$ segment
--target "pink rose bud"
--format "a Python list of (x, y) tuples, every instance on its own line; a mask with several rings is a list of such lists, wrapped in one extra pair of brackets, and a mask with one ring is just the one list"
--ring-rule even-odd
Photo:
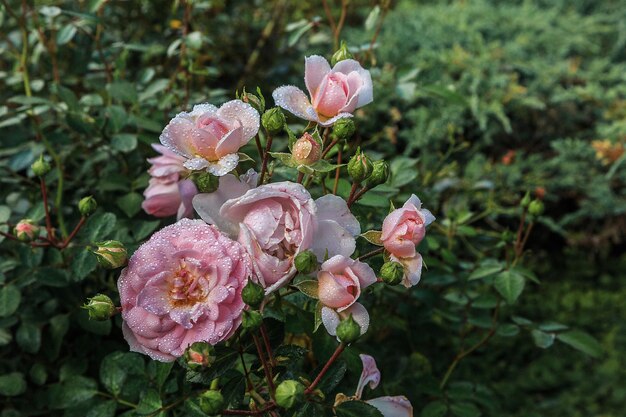
[(421, 201), (414, 194), (401, 208), (397, 209), (390, 213), (384, 220), (382, 230), (381, 239), (386, 250), (389, 252), (391, 260), (403, 264), (405, 271), (405, 276), (401, 282), (407, 287), (417, 284), (420, 278), (422, 263), (421, 256), (416, 252), (416, 247), (424, 238), (427, 226), (435, 220), (434, 216), (427, 210), (421, 208)]
[(122, 307), (123, 333), (132, 351), (146, 354), (156, 360), (168, 362), (182, 356), (187, 347), (195, 342), (204, 341), (212, 345), (229, 338), (241, 324), (241, 316), (245, 305), (240, 295), (251, 273), (249, 257), (241, 245), (222, 234), (218, 229), (199, 220), (184, 219), (159, 231), (136, 250), (118, 280), (118, 286)]
[(160, 137), (161, 144), (184, 158), (183, 166), (190, 170), (205, 170), (216, 176), (222, 176), (233, 170), (237, 166), (239, 159), (238, 150), (252, 139), (258, 131), (260, 123), (259, 113), (250, 105), (239, 100), (232, 100), (218, 108), (210, 104), (200, 104), (195, 106), (191, 112), (182, 112), (172, 119), (163, 131)]
[(372, 82), (369, 71), (362, 68), (358, 61), (351, 59), (345, 59), (336, 63), (332, 69), (325, 58), (316, 55), (305, 58), (305, 83), (310, 97), (310, 101), (306, 96), (303, 91), (294, 86), (281, 86), (273, 92), (273, 97), (276, 104), (297, 116), (317, 123), (323, 126), (330, 126), (341, 118), (350, 117), (355, 110), (373, 101)]
[(17, 238), (22, 241), (30, 241), (34, 239), (38, 236), (40, 228), (36, 225), (34, 223), (31, 219), (23, 219), (18, 222), (14, 229), (14, 233)]
[(370, 266), (365, 263), (341, 255), (337, 255), (324, 262), (318, 275), (319, 300), (322, 304), (328, 307), (335, 309), (340, 312), (350, 307), (359, 297), (363, 289), (377, 281), (376, 275)]
[(315, 140), (313, 136), (308, 133), (304, 133), (304, 135), (294, 143), (292, 150), (292, 155), (295, 162), (302, 165), (311, 165), (320, 160), (321, 154), (321, 144)]

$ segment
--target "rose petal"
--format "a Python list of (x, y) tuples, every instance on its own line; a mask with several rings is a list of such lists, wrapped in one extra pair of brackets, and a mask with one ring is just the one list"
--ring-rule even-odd
[(413, 407), (407, 398), (403, 396), (393, 396), (395, 397), (386, 396), (368, 400), (366, 402), (379, 410), (384, 417), (413, 417)]
[(371, 389), (375, 389), (379, 385), (381, 377), (380, 371), (377, 367), (375, 359), (372, 356), (364, 354), (359, 354), (363, 366), (361, 375), (356, 389), (355, 396), (360, 399), (362, 395), (363, 390), (367, 384)]
[(332, 194), (328, 194), (317, 199), (316, 201), (318, 220), (333, 220), (339, 225), (344, 228), (354, 236), (360, 235), (361, 231), (360, 224), (356, 218), (351, 212), (347, 205), (346, 201), (340, 197)]
[(317, 122), (318, 120), (317, 113), (303, 91), (294, 86), (283, 86), (276, 89), (272, 94), (274, 100), (276, 105), (303, 119)]
[(233, 100), (223, 104), (217, 111), (217, 114), (221, 117), (231, 120), (238, 120), (241, 124), (243, 130), (240, 139), (239, 146), (243, 146), (257, 134), (260, 126), (260, 118), (259, 114), (250, 104), (242, 102), (241, 100)]
[(216, 162), (208, 162), (206, 168), (208, 172), (216, 176), (223, 176), (234, 170), (237, 166), (239, 159), (239, 155), (235, 153), (231, 154), (228, 154), (222, 157)]
[(320, 260), (324, 259), (327, 253), (331, 257), (337, 255), (342, 255), (348, 257), (352, 255), (356, 247), (356, 242), (352, 234), (342, 227), (337, 222), (330, 220), (318, 221), (317, 229), (314, 240), (312, 241), (310, 249), (317, 257)]
[(310, 97), (313, 97), (321, 82), (331, 69), (327, 59), (317, 55), (313, 55), (305, 58), (305, 84), (309, 93)]

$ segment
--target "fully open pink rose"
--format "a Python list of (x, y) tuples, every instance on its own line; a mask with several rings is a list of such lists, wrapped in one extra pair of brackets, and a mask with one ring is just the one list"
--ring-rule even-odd
[(159, 361), (171, 361), (182, 355), (187, 347), (198, 340), (215, 344), (230, 337), (240, 325), (244, 304), (241, 298), (241, 292), (251, 273), (249, 257), (242, 246), (224, 235), (214, 227), (199, 220), (182, 219), (177, 223), (166, 227), (156, 233), (134, 253), (119, 279), (118, 286), (122, 308), (123, 333), (132, 351), (141, 352)]
[(141, 205), (146, 213), (158, 217), (166, 217), (176, 215), (178, 219), (193, 216), (192, 200), (198, 191), (192, 180), (182, 178), (188, 171), (183, 165), (185, 159), (161, 145), (153, 144), (153, 148), (162, 155), (149, 159), (151, 166), (148, 172), (151, 176), (148, 186), (144, 192), (145, 201)]
[(370, 72), (362, 68), (358, 61), (350, 59), (340, 61), (331, 69), (327, 59), (315, 55), (305, 58), (305, 83), (311, 99), (307, 98), (304, 92), (295, 86), (281, 86), (273, 92), (273, 97), (276, 104), (297, 116), (318, 123), (323, 126), (329, 126), (339, 119), (345, 117), (351, 117), (355, 110), (373, 101), (373, 90)]
[(160, 139), (163, 145), (185, 158), (184, 166), (191, 170), (200, 170), (204, 169), (216, 176), (221, 176), (233, 170), (239, 161), (238, 150), (257, 134), (259, 127), (260, 117), (257, 111), (250, 105), (239, 100), (232, 100), (222, 105), (219, 109), (211, 104), (200, 104), (195, 106), (191, 112), (181, 112), (168, 124), (161, 134)]
[(403, 285), (410, 287), (418, 283), (421, 275), (422, 263), (421, 255), (416, 250), (416, 246), (421, 242), (425, 235), (426, 227), (436, 219), (428, 210), (421, 208), (421, 200), (413, 194), (402, 207), (391, 212), (385, 219), (383, 223), (381, 239), (385, 248), (390, 254), (392, 260), (402, 263), (405, 268), (405, 276), (403, 280)]
[(337, 312), (342, 312), (354, 304), (359, 297), (363, 289), (376, 282), (377, 278), (375, 273), (371, 267), (365, 263), (341, 255), (337, 255), (324, 262), (318, 275), (319, 300), (323, 305), (337, 310)]
[[(385, 396), (365, 401), (379, 410), (384, 417), (413, 417), (413, 407), (407, 398), (403, 396)], [(372, 356), (364, 354), (360, 354), (363, 366), (362, 372), (354, 398), (361, 399), (364, 387), (368, 385), (371, 389), (375, 389), (379, 384), (381, 379), (381, 375), (375, 360)]]

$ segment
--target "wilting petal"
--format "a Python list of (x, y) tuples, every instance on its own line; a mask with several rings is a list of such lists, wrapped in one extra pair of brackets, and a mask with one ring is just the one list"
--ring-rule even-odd
[(276, 89), (272, 94), (274, 100), (276, 105), (303, 119), (317, 122), (318, 120), (317, 113), (303, 91), (294, 86), (283, 86)]
[(331, 70), (328, 61), (322, 57), (317, 55), (313, 55), (305, 58), (305, 84), (308, 90), (310, 97), (313, 97), (320, 84), (324, 78)]
[(356, 389), (355, 396), (360, 399), (361, 398), (364, 387), (369, 384), (370, 389), (375, 389), (379, 385), (381, 377), (380, 371), (377, 367), (375, 359), (372, 356), (364, 354), (359, 354), (361, 359), (363, 367), (361, 375)]
[(395, 396), (393, 397), (388, 396), (384, 397), (381, 397), (366, 401), (366, 402), (379, 410), (384, 417), (413, 417), (413, 407), (407, 398), (403, 396)]

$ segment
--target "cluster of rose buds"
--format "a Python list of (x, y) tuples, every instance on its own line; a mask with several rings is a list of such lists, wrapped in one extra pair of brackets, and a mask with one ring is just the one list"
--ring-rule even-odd
[[(171, 361), (184, 355), (188, 366), (209, 366), (215, 359), (211, 346), (226, 340), (239, 331), (253, 333), (263, 329), (263, 306), (282, 290), (299, 290), (316, 301), (320, 324), (344, 346), (353, 343), (369, 329), (370, 317), (362, 300), (365, 288), (380, 283), (410, 287), (420, 282), (422, 258), (415, 248), (425, 237), (426, 227), (435, 219), (415, 195), (383, 220), (380, 231), (372, 230), (362, 234), (361, 225), (349, 207), (367, 191), (387, 181), (390, 169), (386, 161), (372, 161), (359, 148), (345, 167), (353, 186), (347, 201), (326, 189), (317, 199), (311, 195), (308, 185), (322, 183), (329, 172), (338, 174), (344, 166), (339, 159), (336, 165), (327, 161), (333, 147), (343, 149), (355, 132), (352, 112), (374, 100), (370, 74), (346, 51), (333, 57), (334, 68), (320, 55), (305, 58), (305, 83), (309, 96), (295, 86), (280, 86), (272, 95), (277, 106), (266, 111), (264, 99), (247, 93), (218, 107), (199, 103), (189, 112), (181, 112), (168, 123), (160, 137), (161, 144), (153, 148), (162, 155), (149, 160), (151, 177), (143, 207), (147, 213), (162, 217), (175, 215), (181, 220), (157, 232), (133, 254), (118, 280), (124, 335), (132, 350), (162, 361)], [(316, 381), (305, 387), (301, 382), (286, 380), (277, 386), (270, 406), (290, 408), (314, 391)], [(412, 409), (405, 397), (384, 397), (368, 401), (386, 416), (411, 416)], [(365, 384), (375, 387), (381, 377), (372, 358), (363, 354), (364, 371), (354, 399), (360, 399)], [(95, 252), (101, 262), (114, 266), (126, 253), (113, 243), (103, 241)], [(252, 159), (239, 150), (254, 138), (259, 152), (261, 172), (241, 170), (239, 162)], [(295, 169), (298, 181), (272, 182), (268, 159)], [(220, 391), (210, 390), (199, 400), (204, 411), (218, 413), (224, 406)], [(111, 307), (99, 294), (86, 305), (94, 318), (113, 314)], [(298, 138), (290, 129), (281, 108), (310, 123)], [(379, 247), (368, 254), (355, 258), (356, 238), (361, 236)], [(283, 133), (289, 138), (290, 153), (271, 152), (272, 139)], [(378, 274), (365, 260), (380, 254), (386, 259)], [(337, 405), (347, 398), (337, 398)]]

